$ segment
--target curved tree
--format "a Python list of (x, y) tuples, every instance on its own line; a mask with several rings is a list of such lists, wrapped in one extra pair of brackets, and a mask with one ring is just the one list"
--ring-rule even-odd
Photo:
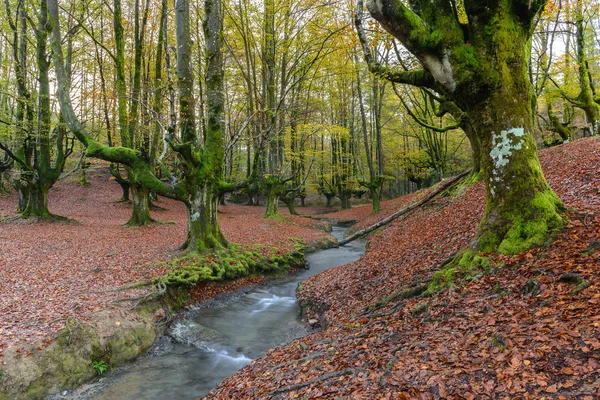
[(107, 147), (91, 137), (74, 112), (69, 96), (69, 81), (64, 67), (57, 0), (48, 0), (49, 13), (54, 27), (52, 42), (54, 64), (57, 78), (57, 92), (62, 114), (74, 134), (86, 147), (88, 156), (126, 165), (131, 173), (131, 180), (161, 195), (181, 201), (186, 205), (188, 216), (188, 236), (183, 247), (189, 250), (198, 251), (227, 246), (227, 242), (220, 229), (217, 218), (217, 205), (220, 192), (233, 189), (224, 183), (223, 174), (224, 150), (223, 146), (224, 116), (222, 40), (223, 22), (223, 10), (220, 0), (206, 0), (204, 30), (205, 35), (207, 104), (208, 102), (206, 135), (202, 141), (196, 125), (193, 91), (193, 78), (190, 66), (190, 24), (188, 0), (177, 0), (176, 5), (177, 69), (179, 84), (180, 133), (177, 141), (166, 133), (165, 138), (180, 159), (181, 178), (179, 182), (164, 182), (154, 175), (154, 168), (136, 150), (126, 147)]
[(528, 64), (535, 19), (547, 0), (498, 0), (487, 2), (472, 0), (409, 0), (407, 5), (399, 0), (369, 0), (367, 7), (372, 16), (419, 60), (423, 68), (415, 71), (384, 71), (383, 73), (396, 81), (432, 89), (457, 105), (468, 117), (474, 132), (469, 136), (472, 147), (480, 149), (480, 160), (487, 192), (487, 202), (485, 214), (480, 224), (474, 248), (485, 252), (490, 251), (512, 254), (546, 242), (551, 234), (563, 226), (562, 203), (546, 182), (536, 152), (536, 145), (532, 135), (534, 126), (532, 109), (533, 93), (528, 74)]

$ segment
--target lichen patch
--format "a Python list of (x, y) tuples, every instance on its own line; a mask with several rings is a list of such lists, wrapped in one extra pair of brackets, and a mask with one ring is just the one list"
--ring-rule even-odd
[[(520, 150), (524, 147), (525, 143), (524, 137), (525, 133), (524, 128), (520, 127), (502, 131), (498, 134), (492, 133), (493, 137), (492, 139), (493, 147), (490, 154), (493, 164), (492, 174), (490, 178), (490, 182), (492, 185), (501, 183), (501, 170), (509, 163), (510, 159), (514, 152)], [(495, 192), (492, 187), (490, 193), (494, 196)]]

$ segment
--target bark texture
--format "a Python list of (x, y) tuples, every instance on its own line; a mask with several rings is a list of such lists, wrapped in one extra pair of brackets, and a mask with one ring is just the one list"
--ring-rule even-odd
[(464, 0), (466, 14), (459, 18), (453, 2), (441, 0), (410, 0), (408, 7), (398, 0), (370, 0), (367, 5), (372, 16), (389, 32), (402, 42), (421, 62), (423, 70), (418, 72), (422, 84), (435, 90), (466, 113), (473, 131), (468, 133), (472, 146), (480, 151), (480, 163), (486, 184), (487, 198), (486, 212), (480, 224), (474, 249), (486, 252), (491, 251), (512, 254), (543, 244), (563, 225), (562, 203), (547, 184), (540, 166), (533, 137), (532, 90), (527, 71), (534, 20), (545, 4), (545, 0), (499, 0), (492, 3), (472, 0)]

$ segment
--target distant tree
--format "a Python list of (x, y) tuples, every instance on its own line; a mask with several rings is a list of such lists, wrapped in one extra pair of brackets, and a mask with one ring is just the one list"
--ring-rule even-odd
[(572, 13), (576, 30), (575, 34), (576, 42), (576, 64), (578, 72), (577, 76), (578, 80), (578, 93), (574, 96), (570, 95), (567, 90), (561, 89), (562, 97), (575, 107), (584, 111), (589, 129), (592, 135), (600, 134), (600, 97), (596, 92), (591, 71), (589, 56), (592, 41), (586, 33), (589, 31), (588, 26), (591, 22), (586, 16), (588, 2), (583, 0), (577, 0)]

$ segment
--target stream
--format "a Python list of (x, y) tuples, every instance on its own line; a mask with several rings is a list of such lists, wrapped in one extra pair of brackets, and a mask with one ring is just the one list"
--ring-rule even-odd
[[(310, 269), (272, 281), (265, 285), (220, 296), (199, 306), (187, 309), (167, 332), (167, 336), (161, 338), (150, 354), (132, 365), (112, 371), (96, 383), (84, 386), (65, 398), (97, 400), (130, 399), (145, 400), (170, 398), (179, 399), (197, 399), (205, 395), (226, 378), (255, 359), (262, 356), (271, 348), (285, 344), (310, 332), (300, 319), (295, 295), (298, 284), (309, 277), (330, 268), (356, 261), (365, 252), (365, 241), (357, 240), (342, 247), (316, 251), (306, 256)], [(338, 240), (342, 239), (346, 228), (334, 227), (332, 233)]]

